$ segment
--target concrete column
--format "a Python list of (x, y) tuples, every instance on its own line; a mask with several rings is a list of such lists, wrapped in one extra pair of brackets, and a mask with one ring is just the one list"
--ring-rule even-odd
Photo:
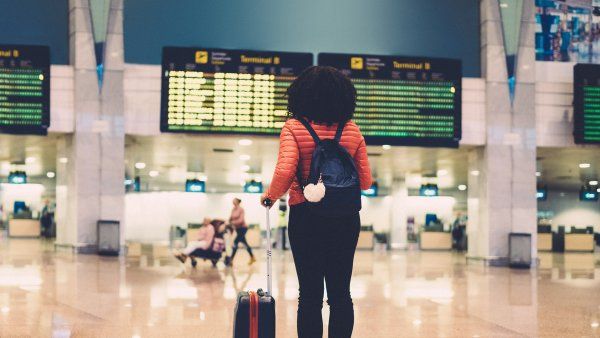
[(58, 157), (67, 159), (66, 163), (57, 163), (57, 211), (59, 215), (57, 234), (57, 245), (71, 246), (81, 253), (91, 253), (96, 251), (96, 222), (100, 219), (122, 220), (124, 199), (123, 181), (124, 173), (124, 144), (122, 76), (123, 71), (122, 12), (122, 1), (112, 1), (106, 48), (104, 86), (101, 93), (98, 83), (90, 9), (88, 0), (69, 0), (70, 17), (70, 60), (74, 74), (74, 106), (75, 116), (74, 134), (61, 138), (58, 148)]
[(392, 249), (403, 249), (407, 248), (407, 219), (406, 210), (403, 206), (405, 207), (408, 196), (408, 190), (404, 181), (405, 180), (397, 180), (392, 183), (392, 190), (391, 192), (392, 202), (390, 226), (390, 245)]
[(105, 50), (103, 86), (101, 92), (101, 120), (108, 126), (100, 134), (101, 185), (100, 190), (100, 217), (104, 219), (121, 221), (121, 244), (124, 245), (124, 200), (125, 192), (124, 188), (125, 158), (124, 95), (123, 84), (124, 62), (123, 27), (123, 0), (111, 0), (109, 15)]
[(491, 264), (504, 264), (508, 255), (508, 233), (513, 232), (527, 232), (533, 235), (532, 255), (536, 257), (535, 242), (536, 230), (535, 163), (536, 159), (535, 138), (535, 112), (534, 108), (535, 54), (533, 45), (534, 13), (534, 3), (524, 1), (519, 48), (517, 59), (517, 78), (515, 101), (511, 106), (509, 95), (508, 82), (499, 4), (497, 0), (482, 0), (481, 5), (481, 32), (482, 74), (486, 81), (486, 146), (472, 150), (469, 155), (469, 191), (468, 195), (469, 219), (469, 257), (483, 259)]

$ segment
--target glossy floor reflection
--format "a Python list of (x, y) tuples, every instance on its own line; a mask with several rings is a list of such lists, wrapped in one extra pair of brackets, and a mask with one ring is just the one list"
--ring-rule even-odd
[[(263, 264), (246, 266), (247, 255), (239, 254), (235, 269), (212, 269), (209, 263), (201, 264), (194, 270), (183, 266), (173, 259), (133, 258), (111, 258), (55, 252), (51, 244), (35, 240), (5, 240), (0, 243), (0, 337), (230, 337), (233, 305), (238, 290), (265, 287)], [(409, 252), (375, 253), (362, 251), (357, 254), (352, 290), (356, 309), (355, 337), (505, 337), (524, 336), (563, 337), (600, 336), (600, 256), (589, 254), (541, 255), (539, 270), (523, 271), (466, 265), (464, 256), (443, 252)], [(274, 294), (277, 300), (277, 323), (278, 337), (295, 337), (297, 282), (290, 254), (277, 252), (274, 256), (275, 268)]]

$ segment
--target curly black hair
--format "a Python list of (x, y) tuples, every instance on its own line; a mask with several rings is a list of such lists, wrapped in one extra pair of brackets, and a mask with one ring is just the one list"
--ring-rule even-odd
[(304, 118), (317, 123), (324, 123), (328, 124), (339, 123), (344, 123), (352, 119), (355, 110), (356, 102), (356, 89), (348, 77), (335, 68), (327, 66), (312, 66), (303, 71), (292, 83), (287, 90), (288, 107), (289, 117), (298, 119)]

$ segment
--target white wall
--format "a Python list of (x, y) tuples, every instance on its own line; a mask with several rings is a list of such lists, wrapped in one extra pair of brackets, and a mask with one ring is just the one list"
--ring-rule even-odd
[[(146, 192), (144, 193), (131, 193), (125, 195), (125, 239), (147, 242), (168, 240), (169, 230), (171, 225), (187, 226), (188, 223), (201, 223), (204, 217), (228, 219), (231, 211), (233, 197), (239, 197), (246, 212), (246, 223), (251, 224), (260, 224), (264, 229), (265, 225), (265, 209), (259, 205), (260, 194), (230, 193), (210, 193), (206, 194), (179, 192)], [(276, 204), (270, 211), (271, 226), (276, 228), (278, 220), (277, 213), (278, 208)]]
[(388, 232), (390, 229), (392, 200), (391, 196), (379, 197), (372, 197), (368, 198), (363, 196), (362, 199), (361, 224), (366, 225), (371, 225), (374, 227), (374, 231), (379, 232)]
[(429, 213), (436, 214), (438, 219), (442, 220), (444, 224), (454, 221), (454, 215), (453, 211), (456, 203), (456, 198), (449, 196), (426, 197), (418, 196), (409, 196), (407, 199), (407, 217), (415, 217), (415, 225), (423, 225), (425, 221), (425, 215)]
[[(43, 207), (43, 203), (42, 199), (45, 189), (43, 185), (39, 184), (14, 184), (2, 183), (0, 186), (0, 203), (3, 207), (4, 213), (7, 214), (13, 212), (14, 202), (17, 201), (24, 201), (30, 208), (34, 214), (34, 217)], [(6, 218), (6, 215), (2, 216)]]
[[(178, 225), (185, 226), (189, 223), (201, 223), (204, 217), (228, 219), (232, 206), (231, 202), (234, 197), (240, 197), (246, 212), (246, 221), (250, 224), (259, 224), (265, 229), (265, 216), (264, 209), (259, 204), (260, 194), (228, 193), (209, 193), (205, 194), (178, 192), (146, 192), (125, 194), (125, 239), (145, 242), (162, 241), (168, 240), (170, 225)], [(434, 213), (446, 222), (451, 222), (453, 218), (453, 209), (456, 202), (454, 197), (445, 196), (435, 197), (408, 196), (406, 205), (398, 206), (393, 206), (391, 196), (369, 198), (363, 197), (363, 208), (361, 212), (361, 224), (366, 225), (373, 225), (375, 231), (389, 232), (392, 221), (392, 207), (405, 208), (407, 216), (414, 216), (417, 224), (423, 224), (426, 213)], [(277, 227), (279, 218), (277, 212), (277, 203), (271, 210), (271, 227)]]
[(600, 202), (593, 202), (579, 201), (579, 192), (570, 192), (562, 193), (554, 191), (549, 191), (547, 201), (538, 201), (538, 211), (551, 211), (555, 214), (551, 221), (553, 230), (556, 231), (558, 225), (585, 227), (593, 224), (596, 232), (600, 232)]
[(536, 122), (536, 145), (543, 147), (571, 147), (575, 146), (573, 136), (573, 110), (572, 106), (573, 94), (573, 69), (574, 63), (552, 62), (536, 62), (536, 89), (535, 100)]
[(74, 95), (73, 70), (72, 66), (64, 65), (52, 65), (50, 70), (51, 74), (50, 87), (50, 125), (49, 132), (61, 132), (66, 133), (73, 132), (74, 128)]

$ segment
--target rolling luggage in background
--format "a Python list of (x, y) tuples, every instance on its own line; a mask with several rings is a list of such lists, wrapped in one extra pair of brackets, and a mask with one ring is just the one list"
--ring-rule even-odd
[[(256, 291), (240, 292), (237, 298), (237, 302), (235, 307), (233, 332), (234, 338), (275, 338), (275, 301), (272, 296), (271, 257), (271, 231), (269, 215), (269, 208), (266, 208), (267, 226), (267, 290), (266, 294), (261, 288)], [(265, 205), (271, 206), (272, 201), (266, 200)]]

